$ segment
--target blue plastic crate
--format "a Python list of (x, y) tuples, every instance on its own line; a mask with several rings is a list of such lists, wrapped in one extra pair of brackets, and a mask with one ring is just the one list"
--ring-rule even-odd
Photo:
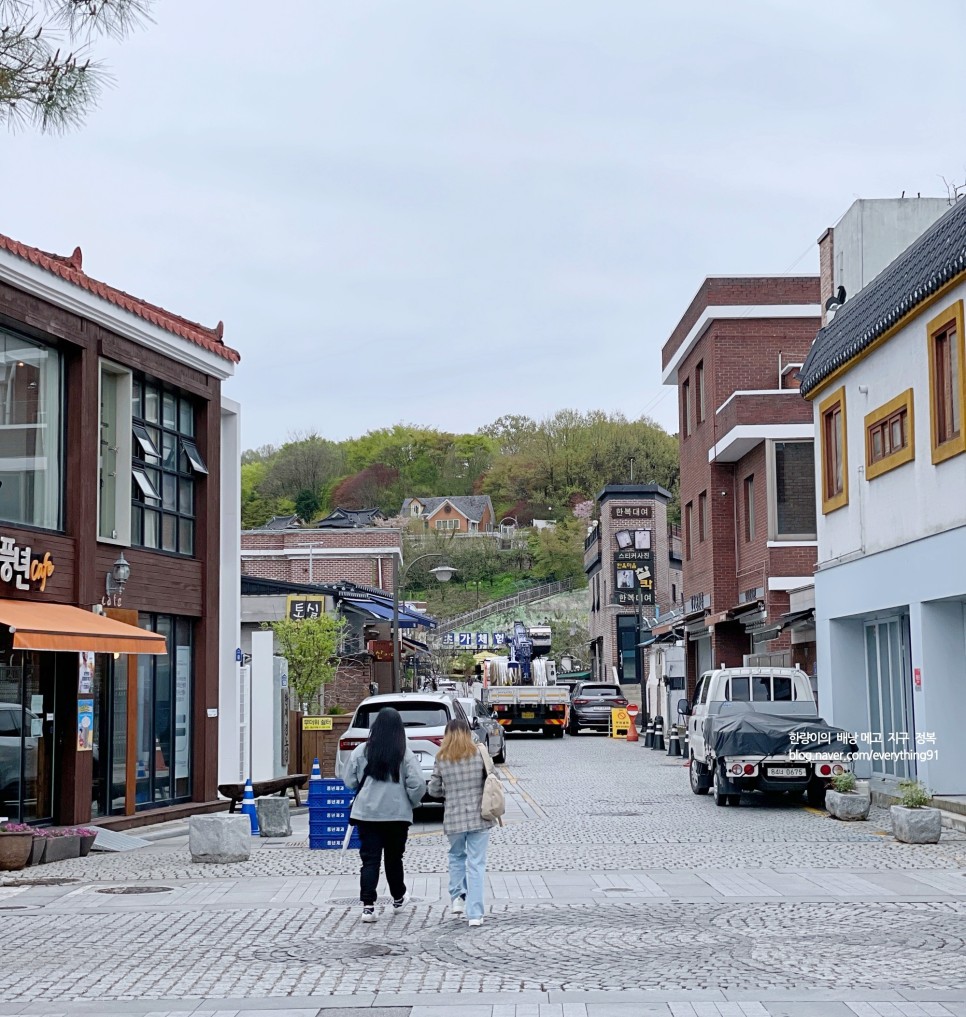
[(315, 824), (310, 824), (309, 830), (310, 836), (336, 836), (343, 837), (348, 827), (347, 821), (331, 822)]
[(351, 811), (350, 806), (336, 808), (334, 807), (327, 808), (321, 807), (311, 809), (309, 815), (310, 822), (339, 821), (347, 822)]
[(310, 849), (331, 850), (337, 850), (342, 848), (344, 837), (328, 837), (310, 838), (309, 845)]

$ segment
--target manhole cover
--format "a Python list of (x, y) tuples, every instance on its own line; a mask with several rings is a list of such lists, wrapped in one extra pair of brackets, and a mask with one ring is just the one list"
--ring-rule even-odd
[(155, 893), (172, 892), (173, 888), (161, 886), (119, 886), (117, 887), (109, 887), (96, 890), (97, 893), (118, 895)]
[(48, 886), (58, 886), (78, 882), (77, 878), (59, 877), (51, 877), (47, 878), (27, 879), (21, 879), (7, 880), (2, 884), (6, 887), (25, 887)]
[[(334, 906), (362, 906), (358, 897), (341, 897), (330, 899), (327, 903)], [(390, 897), (381, 897), (376, 902), (377, 906), (390, 906), (392, 902)], [(424, 902), (422, 898), (411, 896), (407, 900), (406, 908), (412, 904)]]
[(279, 946), (255, 949), (246, 955), (251, 959), (262, 962), (275, 963), (294, 962), (327, 965), (335, 961), (365, 960), (374, 958), (406, 954), (406, 946), (399, 944), (352, 942), (315, 942), (303, 945)]

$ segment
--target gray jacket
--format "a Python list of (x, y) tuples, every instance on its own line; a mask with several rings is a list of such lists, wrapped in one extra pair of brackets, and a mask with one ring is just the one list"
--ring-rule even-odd
[[(426, 784), (419, 765), (412, 751), (407, 747), (400, 769), (400, 782), (380, 781), (368, 778), (354, 800), (351, 811), (351, 819), (366, 821), (393, 821), (412, 822), (414, 806), (418, 805), (426, 791)], [(366, 760), (364, 743), (354, 749), (345, 767), (342, 778), (349, 790), (357, 790), (362, 783)]]

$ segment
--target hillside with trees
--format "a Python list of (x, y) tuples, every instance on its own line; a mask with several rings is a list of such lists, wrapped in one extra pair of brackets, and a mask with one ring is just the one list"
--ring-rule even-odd
[[(637, 482), (661, 484), (673, 494), (672, 517), (677, 522), (678, 458), (677, 440), (648, 418), (630, 420), (619, 414), (563, 410), (539, 422), (523, 415), (504, 415), (475, 434), (454, 434), (407, 424), (372, 431), (360, 437), (335, 443), (316, 433), (298, 434), (281, 446), (264, 446), (242, 454), (242, 522), (245, 529), (260, 527), (274, 515), (296, 514), (308, 523), (336, 508), (380, 508), (388, 517), (396, 516), (405, 497), (480, 494), (491, 495), (497, 518), (513, 517), (519, 526), (527, 526), (536, 518), (570, 520), (574, 506), (591, 500), (606, 483), (628, 482), (632, 471)], [(546, 545), (539, 549), (546, 573), (555, 573), (560, 566), (552, 563), (558, 538), (543, 538)]]

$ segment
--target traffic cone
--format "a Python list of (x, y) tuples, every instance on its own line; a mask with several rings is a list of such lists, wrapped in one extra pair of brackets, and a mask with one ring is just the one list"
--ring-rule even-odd
[(669, 732), (667, 751), (667, 755), (673, 757), (679, 757), (682, 755), (678, 730), (676, 725), (672, 725)]
[(653, 719), (649, 719), (646, 726), (644, 745), (645, 748), (650, 748), (653, 746), (654, 736), (654, 723)]
[(651, 748), (656, 751), (663, 751), (666, 749), (664, 732), (664, 721), (662, 716), (656, 716), (654, 723), (654, 733)]
[(310, 780), (321, 780), (322, 778), (319, 761), (318, 757), (314, 757), (310, 776)]
[(252, 782), (250, 777), (246, 782), (241, 812), (249, 817), (252, 836), (258, 836), (260, 832), (257, 819), (257, 813), (253, 790)]
[(639, 741), (639, 736), (636, 724), (636, 718), (631, 718), (631, 722), (627, 730), (626, 739), (627, 742), (635, 742)]

